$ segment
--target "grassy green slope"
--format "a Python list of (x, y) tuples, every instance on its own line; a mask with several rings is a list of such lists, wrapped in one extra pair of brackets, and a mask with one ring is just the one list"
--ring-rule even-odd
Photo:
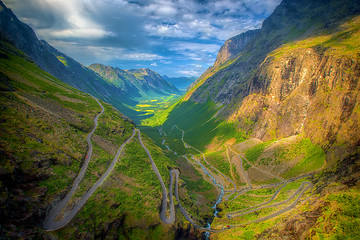
[(241, 130), (237, 129), (233, 124), (220, 121), (214, 116), (222, 107), (212, 102), (199, 103), (189, 100), (184, 102), (180, 101), (173, 105), (168, 109), (164, 110), (169, 114), (168, 116), (162, 115), (166, 119), (162, 125), (165, 132), (169, 132), (174, 124), (186, 132), (184, 140), (191, 145), (201, 150), (205, 149), (205, 146), (212, 142), (212, 140), (216, 137), (220, 140), (224, 141), (231, 138), (235, 138), (240, 141), (242, 140), (245, 135)]
[[(259, 237), (266, 239), (284, 236), (298, 238), (304, 237), (308, 238), (325, 239), (334, 235), (333, 239), (355, 239), (356, 234), (359, 234), (357, 198), (359, 194), (358, 182), (359, 178), (359, 146), (354, 149), (348, 148), (348, 157), (341, 156), (341, 151), (322, 149), (308, 138), (308, 135), (298, 135), (295, 141), (274, 138), (270, 141), (243, 149), (247, 158), (256, 165), (286, 179), (313, 172), (321, 172), (311, 179), (315, 184), (314, 191), (307, 193), (307, 203), (299, 204), (294, 210), (262, 223), (250, 224), (242, 228), (234, 229), (215, 235), (214, 239), (253, 239)], [(154, 126), (163, 124), (163, 131), (168, 132), (175, 123), (186, 132), (185, 141), (202, 150), (210, 149), (208, 145), (218, 138), (231, 137), (241, 140), (246, 136), (234, 125), (213, 117), (222, 106), (210, 101), (198, 103), (188, 98), (195, 90), (203, 88), (201, 80), (182, 100), (146, 123)], [(289, 36), (289, 43), (281, 46), (268, 54), (275, 61), (285, 56), (294, 54), (297, 50), (314, 49), (321, 54), (325, 53), (331, 56), (343, 56), (353, 59), (352, 63), (358, 63), (359, 49), (359, 16), (341, 24), (335, 32), (318, 32), (315, 36), (296, 41), (292, 41), (295, 37)], [(236, 202), (231, 202), (220, 207), (225, 211), (235, 210), (246, 202), (250, 204), (252, 197), (257, 201), (268, 198), (269, 193), (252, 192), (245, 195)], [(219, 156), (217, 151), (213, 152), (208, 151), (206, 154), (214, 166), (215, 166), (229, 176), (229, 168), (222, 159), (225, 155)], [(335, 156), (345, 160), (340, 161), (330, 170), (324, 170), (327, 158)], [(243, 220), (253, 220), (270, 212), (257, 212)], [(223, 218), (215, 219), (215, 223), (226, 225), (235, 223)], [(176, 137), (173, 133), (168, 138), (169, 144), (181, 144), (181, 141), (176, 141)], [(291, 184), (286, 188), (287, 194), (294, 190), (303, 179), (292, 186)], [(357, 118), (352, 123), (353, 128), (348, 130), (352, 134), (357, 131)], [(358, 74), (358, 67), (352, 74), (357, 80)], [(346, 145), (340, 141), (345, 136), (340, 136), (338, 145)], [(250, 167), (244, 163), (245, 169), (252, 173)], [(354, 113), (358, 113), (358, 106), (356, 102)], [(316, 133), (318, 129), (311, 127), (310, 131)], [(256, 181), (262, 177), (258, 175), (252, 178)], [(215, 160), (211, 161), (211, 155), (215, 155)], [(350, 92), (357, 92), (353, 86)], [(280, 195), (279, 200), (286, 198)], [(318, 138), (325, 138), (323, 134)], [(295, 31), (294, 36), (300, 33)], [(203, 78), (204, 83), (207, 78)]]
[[(158, 217), (161, 195), (160, 186), (150, 164), (148, 157), (135, 138), (125, 149), (122, 157), (111, 175), (89, 200), (82, 211), (64, 229), (54, 232), (43, 232), (42, 221), (51, 203), (62, 198), (78, 172), (87, 150), (86, 136), (93, 127), (93, 118), (101, 109), (92, 97), (58, 80), (40, 69), (22, 53), (6, 43), (0, 42), (0, 88), (1, 110), (0, 121), (1, 135), (0, 140), (1, 162), (0, 168), (1, 236), (8, 237), (22, 238), (26, 235), (35, 238), (49, 238), (49, 235), (63, 239), (106, 236), (111, 235), (120, 238), (145, 239), (147, 235), (154, 235), (158, 239), (170, 239), (174, 233), (168, 226), (162, 225)], [(102, 102), (106, 110), (99, 120), (99, 125), (93, 137), (94, 153), (85, 177), (73, 201), (103, 174), (118, 148), (132, 133), (133, 124), (112, 106)], [(152, 154), (166, 183), (168, 183), (169, 176), (168, 167), (174, 166), (156, 145), (152, 141), (143, 136), (145, 143)]]
[[(319, 172), (311, 179), (314, 184), (313, 191), (306, 194), (306, 201), (296, 207), (291, 211), (273, 219), (268, 220), (262, 223), (253, 223), (241, 228), (228, 231), (216, 235), (214, 239), (265, 239), (276, 238), (313, 239), (356, 239), (360, 232), (359, 223), (359, 212), (358, 208), (359, 187), (357, 183), (359, 179), (359, 148), (348, 148), (346, 154), (327, 148), (322, 149), (311, 142), (306, 136), (299, 135), (289, 144), (285, 138), (279, 141), (270, 141), (258, 144), (246, 149), (245, 154), (248, 160), (265, 169), (271, 169), (286, 179), (311, 172)], [(359, 50), (359, 16), (340, 25), (338, 31), (334, 33), (323, 34), (286, 44), (275, 50), (268, 55), (276, 60), (286, 56), (307, 49), (317, 49), (323, 54), (330, 56), (353, 58), (353, 62), (358, 62)], [(225, 203), (222, 207), (224, 211), (238, 209), (245, 201), (234, 202)], [(343, 159), (330, 168), (325, 168), (326, 160), (335, 157)], [(325, 138), (324, 134), (318, 134), (319, 130), (312, 125), (311, 132), (320, 139)], [(349, 143), (342, 143), (342, 135), (334, 146), (345, 146)], [(216, 223), (230, 224), (224, 218), (219, 218)], [(331, 114), (324, 114), (330, 121), (332, 114), (339, 114), (339, 112), (331, 112)], [(245, 194), (242, 200), (251, 201), (251, 197)], [(356, 131), (357, 127), (354, 123), (351, 131)], [(356, 79), (358, 72), (351, 72)], [(261, 211), (255, 214), (261, 217)], [(333, 90), (332, 95), (338, 94)], [(239, 218), (238, 221), (245, 220)], [(325, 107), (331, 109), (331, 106)], [(355, 93), (357, 90), (352, 89)], [(345, 128), (345, 124), (341, 127)]]

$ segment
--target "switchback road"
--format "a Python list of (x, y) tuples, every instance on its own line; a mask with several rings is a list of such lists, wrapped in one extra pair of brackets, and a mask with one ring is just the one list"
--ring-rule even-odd
[(68, 224), (75, 216), (80, 210), (96, 190), (105, 180), (110, 174), (114, 167), (121, 152), (124, 147), (135, 135), (135, 131), (133, 131), (133, 135), (122, 144), (119, 148), (113, 160), (106, 171), (101, 177), (81, 198), (74, 206), (69, 212), (65, 212), (63, 217), (60, 221), (55, 221), (55, 219), (66, 206), (69, 202), (71, 198), (74, 194), (79, 184), (84, 176), (87, 169), (92, 156), (92, 147), (91, 138), (97, 128), (99, 116), (104, 113), (104, 108), (100, 102), (95, 98), (94, 98), (101, 107), (101, 112), (95, 117), (94, 121), (95, 125), (92, 131), (88, 134), (87, 138), (88, 146), (88, 151), (83, 165), (79, 173), (75, 179), (72, 186), (70, 190), (66, 195), (64, 199), (59, 202), (48, 214), (45, 218), (43, 225), (44, 229), (48, 231), (53, 231), (61, 228)]

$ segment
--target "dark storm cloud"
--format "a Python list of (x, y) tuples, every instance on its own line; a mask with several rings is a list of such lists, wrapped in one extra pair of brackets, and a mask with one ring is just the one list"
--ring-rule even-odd
[[(192, 68), (187, 72), (200, 73), (215, 60), (217, 51), (226, 39), (250, 29), (259, 28), (264, 20), (281, 0), (155, 0), (30, 0), (3, 0), (8, 7), (12, 8), (19, 18), (33, 27), (39, 37), (48, 41), (56, 47), (85, 64), (94, 62), (109, 63), (120, 63), (137, 61), (141, 64), (147, 64), (169, 75), (175, 75), (165, 71), (173, 71), (178, 67)], [(180, 69), (176, 72), (184, 71)]]

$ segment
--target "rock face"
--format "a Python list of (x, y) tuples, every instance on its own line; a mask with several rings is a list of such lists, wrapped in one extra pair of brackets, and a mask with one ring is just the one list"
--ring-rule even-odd
[(359, 145), (358, 133), (360, 132), (359, 119), (359, 94), (360, 88), (358, 84), (360, 73), (360, 55), (354, 58), (340, 57), (329, 54), (320, 54), (312, 49), (303, 49), (295, 51), (288, 55), (284, 55), (278, 58), (267, 58), (251, 79), (249, 90), (250, 94), (243, 98), (229, 119), (238, 123), (241, 128), (246, 129), (255, 137), (265, 140), (276, 138), (282, 138), (302, 133), (310, 137), (313, 142), (319, 144), (325, 149), (332, 147), (335, 143), (353, 148)]
[(243, 49), (238, 55), (233, 63), (227, 66), (217, 66), (217, 68), (208, 69), (196, 82), (193, 86), (198, 85), (191, 93), (190, 99), (200, 102), (205, 102), (211, 100), (226, 105), (240, 101), (245, 96), (249, 94), (249, 80), (265, 59), (267, 55), (284, 44), (305, 39), (320, 34), (338, 30), (340, 25), (350, 18), (359, 14), (360, 10), (359, 2), (353, 1), (339, 1), (335, 0), (329, 1), (304, 1), (296, 0), (294, 1), (282, 1), (280, 5), (275, 9), (272, 15), (265, 20), (261, 29)]
[(256, 35), (256, 34), (261, 30), (258, 29), (254, 30), (250, 30), (228, 39), (220, 49), (217, 55), (216, 62), (215, 60), (214, 66), (218, 66), (226, 62), (227, 61), (232, 59), (236, 57), (245, 47)]
[[(345, 157), (348, 152), (354, 151), (359, 142), (357, 135), (360, 131), (358, 123), (360, 119), (359, 112), (359, 57), (358, 44), (360, 3), (352, 1), (334, 1), (283, 1), (269, 18), (264, 21), (262, 28), (246, 46), (237, 55), (234, 62), (224, 66), (219, 66), (208, 71), (199, 78), (196, 85), (189, 93), (189, 98), (201, 104), (210, 100), (224, 106), (220, 115), (226, 121), (234, 122), (241, 128), (246, 130), (251, 136), (264, 140), (277, 139), (303, 133), (315, 143), (334, 152), (334, 162), (340, 156)], [(222, 49), (229, 48), (227, 42)], [(219, 52), (219, 56), (227, 55)]]

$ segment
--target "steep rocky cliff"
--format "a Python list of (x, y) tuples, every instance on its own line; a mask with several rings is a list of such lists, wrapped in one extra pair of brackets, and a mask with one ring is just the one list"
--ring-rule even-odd
[(227, 105), (232, 101), (241, 101), (241, 98), (249, 94), (247, 86), (249, 80), (254, 73), (267, 56), (270, 53), (282, 45), (288, 43), (305, 39), (312, 36), (327, 34), (338, 31), (341, 24), (360, 13), (360, 7), (358, 1), (338, 1), (334, 0), (330, 1), (297, 1), (282, 1), (280, 5), (276, 8), (271, 16), (265, 20), (260, 31), (256, 35), (244, 48), (238, 55), (236, 59), (226, 62), (214, 69), (210, 69), (199, 78), (193, 88), (189, 93), (189, 98), (198, 102), (204, 102), (210, 100)]
[[(286, 164), (296, 162), (305, 146), (293, 145), (296, 150), (288, 151), (286, 147), (280, 146), (281, 142), (291, 145), (292, 138), (306, 139), (324, 152), (324, 162), (316, 157), (316, 150), (310, 148), (308, 153), (315, 163), (319, 164), (317, 168), (311, 166), (311, 161), (304, 162), (298, 169), (302, 171), (308, 167), (312, 175), (309, 180), (314, 185), (307, 199), (302, 201), (299, 206), (279, 217), (261, 224), (245, 225), (243, 229), (230, 230), (216, 235), (215, 239), (227, 239), (235, 236), (252, 239), (304, 239), (333, 238), (356, 239), (359, 234), (358, 214), (360, 171), (360, 85), (360, 1), (283, 1), (269, 18), (265, 20), (261, 30), (235, 58), (207, 71), (200, 77), (186, 96), (169, 114), (164, 126), (175, 121), (173, 117), (182, 106), (188, 105), (206, 109), (217, 110), (210, 105), (216, 103), (218, 113), (210, 112), (208, 121), (203, 119), (196, 127), (211, 131), (218, 131), (223, 123), (234, 124), (238, 131), (244, 130), (250, 140), (234, 145), (240, 148), (243, 143), (247, 159), (256, 155), (252, 161), (262, 169), (269, 169), (280, 172), (286, 169)], [(217, 133), (213, 140), (206, 142), (208, 152), (223, 138), (230, 138), (235, 131), (231, 133)], [(224, 203), (223, 212), (232, 211), (234, 203)], [(231, 225), (225, 217), (220, 217), (217, 221)], [(263, 140), (252, 148), (244, 145)], [(188, 134), (195, 134), (196, 130), (191, 129), (188, 123)], [(294, 154), (290, 159), (288, 153)], [(208, 122), (217, 124), (212, 126)]]
[(269, 18), (265, 20), (262, 29), (237, 56), (235, 60), (229, 61), (206, 73), (198, 80), (196, 85), (188, 93), (187, 98), (203, 104), (210, 100), (224, 106), (220, 115), (223, 120), (235, 123), (241, 129), (246, 130), (249, 135), (264, 140), (279, 139), (297, 134), (304, 134), (324, 149), (332, 148), (336, 153), (337, 158), (345, 156), (360, 144), (357, 136), (360, 131), (358, 124), (360, 117), (358, 113), (359, 105), (359, 88), (358, 84), (359, 74), (359, 25), (360, 3), (353, 1), (283, 1)]
[(259, 29), (255, 29), (257, 30), (250, 30), (228, 39), (220, 49), (217, 55), (216, 62), (215, 60), (214, 67), (215, 67), (220, 65), (231, 59), (235, 58), (237, 54), (239, 54), (254, 37), (255, 37), (257, 33), (258, 35)]
[(359, 120), (360, 99), (359, 93), (360, 87), (358, 83), (360, 75), (360, 54), (353, 57), (333, 55), (329, 52), (319, 53), (311, 48), (293, 50), (289, 53), (267, 58), (252, 78), (249, 87), (249, 94), (239, 103), (235, 104), (235, 109), (229, 119), (238, 123), (240, 128), (247, 129), (255, 137), (265, 140), (278, 139), (302, 133), (311, 138), (312, 142), (320, 145), (324, 149), (334, 148), (333, 151), (338, 151), (336, 157), (347, 155), (345, 151), (352, 151), (360, 144), (358, 135), (360, 131)]

